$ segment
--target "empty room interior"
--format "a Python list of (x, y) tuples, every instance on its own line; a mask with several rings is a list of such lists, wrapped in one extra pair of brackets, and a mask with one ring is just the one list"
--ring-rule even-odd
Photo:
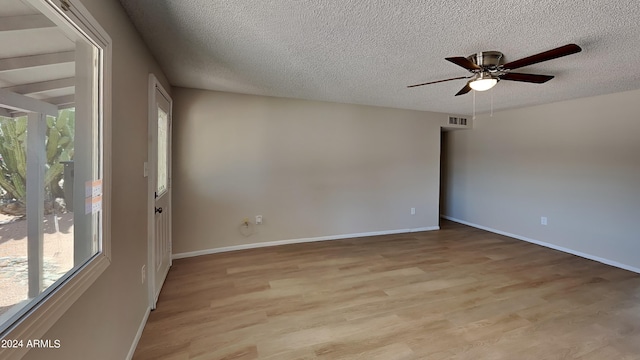
[(579, 6), (570, 1), (339, 1), (3, 0), (0, 19), (0, 359), (163, 359), (170, 360), (239, 359), (640, 359), (640, 24), (640, 2), (591, 0)]

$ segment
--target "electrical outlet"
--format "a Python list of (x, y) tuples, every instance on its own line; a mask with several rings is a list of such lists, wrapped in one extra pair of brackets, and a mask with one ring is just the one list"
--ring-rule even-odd
[(411, 208), (410, 211), (411, 215), (415, 215), (416, 214), (416, 210), (415, 208)]
[(262, 224), (263, 220), (263, 219), (262, 215), (258, 215), (255, 217), (255, 221), (256, 225), (258, 225)]
[(146, 265), (143, 265), (141, 269), (141, 283), (144, 283), (146, 279)]
[(545, 225), (546, 227), (547, 223), (547, 217), (543, 217), (545, 216), (541, 217), (541, 225)]

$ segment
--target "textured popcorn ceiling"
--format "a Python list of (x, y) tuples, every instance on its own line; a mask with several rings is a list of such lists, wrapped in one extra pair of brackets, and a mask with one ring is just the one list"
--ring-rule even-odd
[(410, 89), (406, 85), (467, 75), (467, 71), (445, 60), (449, 56), (466, 56), (479, 51), (497, 50), (505, 54), (507, 62), (570, 43), (576, 43), (584, 49), (581, 53), (522, 68), (517, 72), (556, 75), (555, 79), (543, 85), (502, 81), (491, 91), (476, 94), (477, 112), (484, 112), (499, 109), (512, 108), (640, 88), (640, 1), (636, 0), (528, 0), (447, 0), (443, 1), (271, 0), (120, 0), (127, 12), (167, 74), (172, 85), (232, 92), (466, 114), (473, 111), (473, 95), (453, 96), (465, 83), (465, 79)]

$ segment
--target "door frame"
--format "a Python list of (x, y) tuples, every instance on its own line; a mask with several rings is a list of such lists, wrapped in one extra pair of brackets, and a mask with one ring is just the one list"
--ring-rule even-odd
[[(144, 170), (145, 175), (148, 179), (147, 210), (147, 253), (146, 276), (150, 309), (155, 309), (157, 300), (155, 295), (157, 292), (155, 288), (155, 236), (155, 205), (156, 173), (153, 165), (156, 161), (157, 153), (156, 155), (157, 147), (153, 140), (154, 133), (157, 133), (157, 128), (152, 125), (158, 121), (153, 117), (157, 116), (156, 111), (157, 104), (156, 97), (156, 89), (169, 101), (170, 119), (170, 125), (173, 120), (172, 112), (173, 104), (172, 99), (154, 74), (150, 72), (149, 76), (148, 125), (148, 158)], [(169, 171), (168, 186), (169, 191), (171, 191), (172, 185), (172, 163), (171, 154), (172, 142), (171, 125), (169, 128), (169, 156), (168, 167)], [(171, 198), (169, 198), (169, 207), (167, 215), (169, 218), (170, 235), (171, 233), (172, 212), (171, 209)], [(172, 239), (169, 243), (170, 254), (169, 259), (169, 268), (172, 264)], [(172, 196), (171, 192), (167, 195)]]

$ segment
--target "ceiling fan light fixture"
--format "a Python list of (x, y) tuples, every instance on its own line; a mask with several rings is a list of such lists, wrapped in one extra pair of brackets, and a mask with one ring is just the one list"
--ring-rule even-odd
[(480, 73), (478, 77), (473, 80), (469, 82), (469, 86), (476, 91), (485, 91), (490, 89), (496, 85), (499, 79), (493, 77), (490, 75)]

